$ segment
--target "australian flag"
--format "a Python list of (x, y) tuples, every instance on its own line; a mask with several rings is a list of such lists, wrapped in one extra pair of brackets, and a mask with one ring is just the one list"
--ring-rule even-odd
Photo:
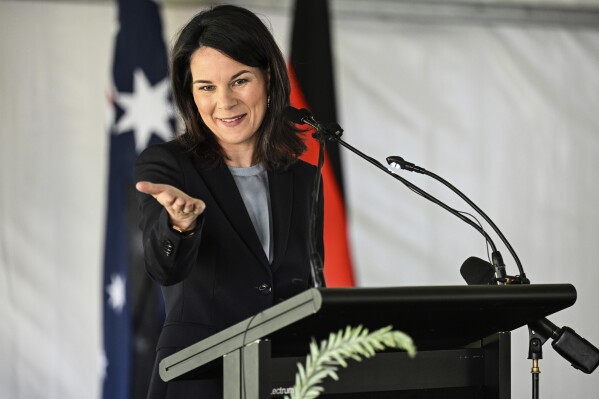
[(116, 37), (112, 72), (113, 85), (110, 91), (111, 114), (110, 121), (110, 142), (107, 219), (105, 241), (103, 293), (103, 337), (104, 341), (103, 374), (103, 399), (128, 399), (145, 398), (154, 359), (154, 349), (163, 316), (160, 294), (145, 272), (141, 244), (141, 233), (137, 227), (138, 215), (132, 170), (138, 154), (148, 145), (168, 140), (174, 136), (175, 122), (168, 80), (167, 51), (163, 40), (159, 6), (154, 0), (118, 0), (118, 29)]

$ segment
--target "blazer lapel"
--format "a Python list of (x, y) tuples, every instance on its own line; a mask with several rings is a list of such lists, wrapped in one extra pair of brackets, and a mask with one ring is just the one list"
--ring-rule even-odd
[(238, 234), (262, 264), (268, 267), (269, 263), (248, 213), (240, 193), (232, 176), (227, 166), (222, 163), (214, 169), (206, 170), (196, 168), (204, 180), (207, 186), (214, 198), (216, 203), (221, 209), (226, 218)]
[(274, 243), (274, 252), (273, 261), (271, 267), (274, 272), (280, 265), (287, 246), (293, 203), (293, 174), (288, 168), (286, 171), (268, 171), (269, 183), (269, 188), (271, 200), (271, 213), (273, 229), (271, 242)]

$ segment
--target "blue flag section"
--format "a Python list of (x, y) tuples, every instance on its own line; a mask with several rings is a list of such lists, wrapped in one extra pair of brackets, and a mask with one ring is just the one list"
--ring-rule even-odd
[(167, 52), (163, 39), (159, 5), (150, 0), (118, 0), (118, 31), (116, 36), (113, 66), (113, 85), (110, 97), (112, 116), (110, 131), (110, 143), (107, 218), (104, 260), (103, 305), (104, 368), (103, 399), (127, 399), (145, 398), (154, 358), (154, 351), (163, 316), (160, 293), (145, 272), (141, 242), (141, 233), (137, 226), (138, 214), (132, 170), (138, 154), (148, 145), (171, 139), (176, 129), (168, 78)]

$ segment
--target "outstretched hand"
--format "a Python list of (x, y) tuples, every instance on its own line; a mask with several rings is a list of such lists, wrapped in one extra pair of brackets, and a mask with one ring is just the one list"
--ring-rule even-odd
[(185, 231), (195, 228), (196, 220), (203, 212), (206, 206), (202, 200), (191, 197), (182, 191), (170, 185), (164, 184), (157, 184), (146, 181), (141, 181), (136, 184), (136, 189), (143, 193), (151, 195), (165, 208), (168, 213), (170, 218), (170, 222)]

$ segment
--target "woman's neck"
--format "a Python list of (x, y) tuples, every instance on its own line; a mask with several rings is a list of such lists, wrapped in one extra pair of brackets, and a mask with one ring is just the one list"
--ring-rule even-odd
[(255, 165), (256, 163), (253, 156), (253, 151), (249, 152), (239, 152), (227, 153), (224, 161), (227, 166), (236, 167), (249, 167)]

